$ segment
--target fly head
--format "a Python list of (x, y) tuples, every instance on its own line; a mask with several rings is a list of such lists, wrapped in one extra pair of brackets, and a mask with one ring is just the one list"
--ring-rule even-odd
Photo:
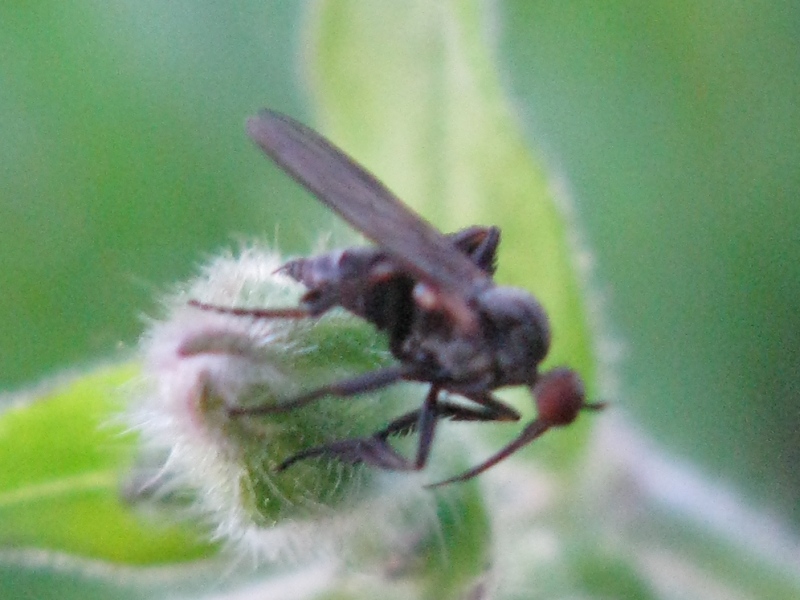
[(549, 322), (542, 306), (533, 296), (524, 290), (508, 287), (492, 286), (481, 293), (478, 297), (479, 310), (486, 324), (488, 335), (494, 355), (495, 370), (498, 378), (497, 387), (518, 384), (534, 386), (538, 378), (538, 366), (546, 356), (550, 345), (550, 331)]

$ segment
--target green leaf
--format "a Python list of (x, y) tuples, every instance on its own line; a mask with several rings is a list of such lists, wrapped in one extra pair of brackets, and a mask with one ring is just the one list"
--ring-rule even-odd
[(75, 378), (69, 378), (20, 397), (8, 399), (6, 410), (0, 415), (0, 482), (0, 548), (7, 550), (39, 549), (110, 561), (117, 564), (151, 564), (189, 560), (213, 554), (215, 549), (201, 539), (199, 530), (140, 514), (123, 498), (122, 489), (136, 452), (136, 436), (124, 432), (118, 418), (126, 388), (139, 370), (131, 363), (99, 369)]

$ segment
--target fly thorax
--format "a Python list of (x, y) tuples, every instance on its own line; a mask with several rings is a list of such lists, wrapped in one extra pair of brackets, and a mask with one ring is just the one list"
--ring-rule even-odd
[(492, 358), (490, 354), (484, 351), (480, 344), (469, 338), (459, 337), (448, 340), (438, 347), (438, 361), (442, 370), (451, 380), (460, 384), (471, 385), (478, 381), (491, 381), (492, 365)]
[(492, 362), (481, 339), (471, 335), (466, 336), (448, 324), (441, 315), (427, 315), (415, 323), (415, 328), (402, 345), (401, 358), (417, 365), (437, 380), (462, 383), (468, 383), (485, 376), (492, 371)]
[(486, 343), (492, 347), (495, 371), (498, 385), (532, 384), (536, 380), (539, 363), (546, 357), (550, 343), (550, 333), (549, 322), (542, 306), (533, 296), (524, 290), (508, 287), (492, 287), (481, 293), (478, 299), (479, 309), (483, 318), (486, 338)]

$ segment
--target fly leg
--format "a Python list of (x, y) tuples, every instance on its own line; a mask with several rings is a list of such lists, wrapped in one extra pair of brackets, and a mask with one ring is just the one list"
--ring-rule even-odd
[(476, 265), (489, 274), (494, 274), (496, 267), (496, 253), (500, 238), (500, 230), (496, 227), (487, 227), (485, 233), (485, 237), (478, 247), (471, 253), (470, 258)]
[(260, 309), (256, 308), (242, 308), (221, 306), (202, 302), (192, 299), (187, 302), (188, 305), (207, 311), (236, 316), (243, 316), (258, 319), (295, 319), (306, 318), (314, 316), (310, 311), (301, 307), (293, 308)]
[(369, 372), (359, 376), (326, 385), (278, 404), (268, 404), (249, 407), (243, 406), (229, 407), (228, 412), (231, 416), (250, 415), (258, 415), (285, 412), (305, 406), (325, 396), (348, 397), (375, 390), (385, 387), (408, 376), (411, 370), (402, 365), (395, 365)]
[(599, 410), (605, 407), (605, 402), (587, 403), (582, 382), (576, 373), (568, 369), (558, 368), (543, 375), (533, 391), (536, 398), (538, 417), (526, 426), (518, 436), (505, 447), (479, 465), (457, 476), (426, 486), (432, 488), (470, 479), (482, 473), (535, 440), (551, 428), (568, 425), (574, 421), (581, 410)]
[[(510, 415), (520, 417), (514, 410), (500, 402), (490, 398), (479, 409), (437, 399), (442, 388), (433, 384), (421, 408), (405, 414), (393, 421), (383, 429), (370, 436), (333, 442), (302, 451), (290, 457), (278, 466), (278, 470), (284, 470), (299, 460), (322, 456), (329, 456), (350, 464), (362, 463), (385, 470), (408, 471), (421, 470), (426, 465), (438, 421), (443, 418), (455, 421), (507, 421)], [(416, 431), (420, 432), (416, 456), (413, 462), (400, 455), (389, 443), (390, 437), (410, 435)]]
[[(487, 394), (465, 397), (481, 405), (480, 409), (473, 408), (449, 402), (438, 402), (439, 386), (433, 385), (423, 404), (423, 408), (404, 416), (411, 417), (418, 414), (415, 427), (419, 432), (419, 439), (416, 458), (414, 464), (414, 470), (421, 470), (426, 465), (433, 441), (436, 426), (440, 417), (455, 421), (517, 421), (520, 416), (516, 410)], [(376, 435), (383, 435), (384, 443), (388, 446), (386, 439), (391, 435), (403, 434), (398, 426), (404, 417), (401, 417)]]

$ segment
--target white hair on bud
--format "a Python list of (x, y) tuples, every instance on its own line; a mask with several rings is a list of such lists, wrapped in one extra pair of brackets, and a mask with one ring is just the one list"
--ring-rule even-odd
[[(371, 331), (366, 324), (338, 310), (320, 319), (267, 319), (206, 309), (188, 304), (189, 299), (217, 307), (254, 308), (296, 306), (303, 287), (278, 271), (282, 258), (267, 250), (249, 247), (237, 258), (229, 254), (213, 259), (196, 278), (164, 299), (165, 319), (151, 320), (140, 344), (143, 367), (143, 384), (129, 418), (140, 432), (146, 448), (159, 462), (160, 470), (132, 493), (134, 497), (145, 489), (156, 498), (187, 492), (192, 498), (191, 512), (203, 515), (213, 525), (215, 537), (251, 554), (255, 561), (297, 557), (308, 552), (339, 556), (344, 539), (357, 533), (374, 535), (378, 527), (390, 527), (392, 510), (401, 510), (412, 502), (432, 502), (415, 478), (404, 474), (406, 484), (386, 498), (365, 483), (364, 471), (333, 461), (308, 461), (300, 493), (291, 487), (297, 468), (276, 475), (272, 469), (286, 457), (285, 438), (306, 426), (291, 419), (318, 419), (309, 426), (315, 430), (328, 428), (325, 419), (344, 421), (330, 424), (333, 431), (356, 426), (363, 412), (365, 398), (324, 409), (285, 412), (274, 423), (267, 417), (231, 417), (226, 407), (257, 404), (266, 389), (271, 397), (282, 398), (314, 383), (296, 364), (316, 349), (312, 329), (320, 325), (340, 328), (345, 339), (358, 327)], [(387, 358), (382, 344), (357, 346), (358, 356), (370, 363)], [(327, 501), (341, 492), (350, 494), (354, 502), (333, 506)], [(262, 517), (260, 504), (282, 506), (278, 516)], [(336, 358), (324, 355), (321, 362), (337, 377)], [(304, 445), (303, 433), (293, 442)], [(381, 516), (378, 520), (364, 517), (371, 513)], [(285, 497), (286, 485), (295, 496)], [(390, 499), (389, 507), (374, 508)], [(384, 424), (389, 413), (378, 414)], [(255, 389), (262, 395), (254, 400)]]

